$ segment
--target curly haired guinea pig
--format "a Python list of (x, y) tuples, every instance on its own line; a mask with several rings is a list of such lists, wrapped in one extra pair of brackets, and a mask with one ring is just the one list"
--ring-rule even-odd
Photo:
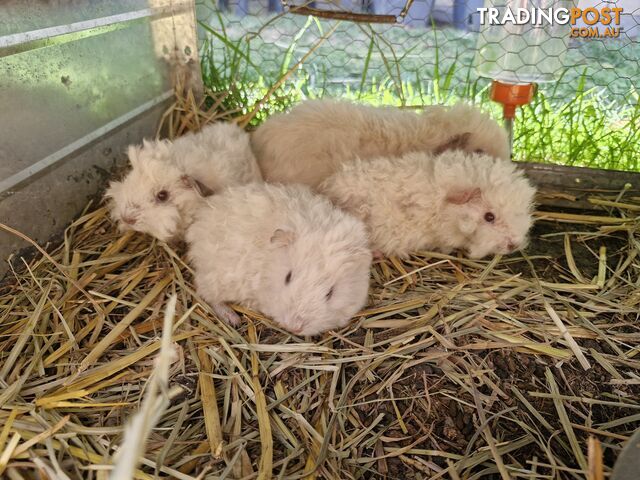
[(420, 113), (404, 110), (394, 107), (377, 107), (336, 100), (310, 100), (297, 105), (288, 113), (277, 114), (271, 117), (252, 134), (251, 143), (266, 182), (303, 183), (315, 188), (323, 180), (337, 170), (342, 163), (358, 158), (365, 160), (383, 156), (399, 156), (414, 151), (438, 153), (449, 150), (460, 149), (469, 152), (480, 152), (506, 160), (510, 160), (510, 148), (506, 131), (488, 115), (472, 105), (459, 104), (452, 107), (430, 106)]
[(228, 186), (262, 181), (261, 175), (249, 143), (249, 135), (235, 124), (215, 123), (204, 127), (200, 132), (190, 133), (171, 141), (166, 140), (144, 141), (142, 146), (130, 146), (128, 152), (131, 169), (123, 180), (112, 182), (105, 195), (110, 200), (109, 205), (112, 218), (117, 221), (122, 230), (134, 230), (146, 233), (164, 241), (181, 238), (203, 196), (216, 192)]
[(213, 307), (223, 302), (238, 302), (262, 312), (284, 328), (297, 334), (314, 335), (330, 329), (344, 326), (366, 304), (369, 281), (369, 271), (372, 259), (365, 226), (361, 221), (337, 208), (326, 198), (312, 193), (308, 188), (301, 185), (252, 184), (229, 188), (220, 194), (209, 197), (199, 209), (185, 236), (189, 248), (188, 257), (194, 269), (194, 278), (197, 292)]
[(496, 253), (507, 254), (526, 246), (528, 231), (533, 223), (531, 214), (535, 191), (523, 174), (514, 164), (487, 155), (454, 151), (447, 151), (437, 156), (414, 152), (398, 158), (380, 158), (364, 162), (359, 160), (344, 164), (340, 170), (322, 183), (319, 190), (340, 207), (364, 220), (369, 230), (372, 248), (386, 255), (406, 256), (413, 251), (424, 249), (440, 250), (447, 253), (454, 249), (463, 249), (473, 259)]

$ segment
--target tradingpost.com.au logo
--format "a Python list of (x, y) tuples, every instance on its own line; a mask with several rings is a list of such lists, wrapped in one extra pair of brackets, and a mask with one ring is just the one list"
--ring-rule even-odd
[[(616, 7), (608, 7), (598, 8), (592, 7), (584, 8), (566, 8), (562, 7), (536, 8), (511, 8), (483, 7), (477, 9), (480, 16), (480, 24), (499, 25), (505, 25), (509, 24), (520, 25), (530, 24), (538, 26), (543, 25), (571, 25), (570, 38), (602, 38), (606, 37), (615, 38), (619, 37), (622, 30), (620, 26), (620, 19), (623, 9)], [(585, 26), (577, 26), (580, 20)]]

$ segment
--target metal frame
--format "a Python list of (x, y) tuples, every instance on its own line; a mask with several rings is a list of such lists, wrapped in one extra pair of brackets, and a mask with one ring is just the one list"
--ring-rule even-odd
[(73, 23), (0, 36), (0, 58), (18, 53), (77, 40), (105, 33), (121, 28), (127, 24), (149, 18), (160, 18), (185, 12), (189, 8), (184, 5), (176, 7), (172, 5), (170, 6), (152, 7)]
[(391, 24), (402, 23), (408, 12), (414, 0), (407, 0), (399, 15), (387, 15), (364, 13), (359, 13), (346, 10), (326, 10), (308, 6), (313, 0), (308, 1), (302, 5), (289, 5), (288, 0), (281, 0), (282, 5), (285, 12), (302, 15), (312, 15), (321, 18), (339, 20), (343, 20), (366, 23), (382, 23)]
[(11, 176), (5, 179), (0, 180), (0, 199), (9, 193), (12, 189), (75, 152), (88, 145), (119, 127), (159, 105), (172, 97), (175, 92), (172, 90), (168, 90), (162, 94), (132, 110), (84, 136)]

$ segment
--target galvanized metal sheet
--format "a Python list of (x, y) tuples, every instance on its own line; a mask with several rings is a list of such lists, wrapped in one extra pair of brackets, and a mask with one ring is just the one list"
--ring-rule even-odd
[(168, 98), (171, 90), (170, 72), (181, 66), (196, 70), (195, 78), (199, 81), (192, 2), (163, 0), (128, 0), (111, 2), (68, 1), (58, 7), (52, 2), (21, 2), (0, 6), (1, 17), (8, 19), (0, 36), (0, 177), (0, 196), (10, 194), (13, 188), (78, 149)]
[(79, 138), (160, 95), (169, 88), (165, 65), (155, 57), (149, 23), (135, 22), (115, 31), (80, 40), (0, 58), (0, 104), (6, 114), (0, 115), (0, 134), (2, 149), (0, 156), (0, 178), (7, 178)]
[(117, 0), (113, 1), (95, 0), (4, 0), (1, 4), (0, 9), (2, 13), (2, 22), (0, 22), (0, 36), (5, 36), (11, 34), (20, 34), (50, 27), (58, 27), (108, 16), (130, 12), (148, 7), (148, 0)]
[[(190, 74), (191, 85), (200, 86), (193, 0), (19, 0), (0, 1), (0, 221), (16, 228), (40, 243), (65, 226), (81, 209), (104, 181), (107, 170), (125, 149), (127, 144), (140, 142), (143, 135), (150, 136), (154, 134), (159, 118), (173, 92), (173, 71)], [(25, 244), (5, 232), (0, 232), (0, 258), (5, 258)], [(7, 265), (0, 261), (0, 278)]]

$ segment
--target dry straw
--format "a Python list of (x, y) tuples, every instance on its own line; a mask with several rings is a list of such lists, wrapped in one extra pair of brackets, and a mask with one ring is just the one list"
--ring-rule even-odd
[[(169, 370), (175, 356), (172, 348), (171, 337), (177, 297), (173, 294), (167, 304), (164, 318), (160, 352), (156, 358), (155, 371), (147, 383), (145, 395), (139, 412), (135, 414), (124, 432), (124, 439), (117, 452), (113, 470), (109, 478), (114, 480), (134, 478), (139, 458), (143, 456), (147, 440), (153, 428), (166, 410), (170, 402), (169, 381)], [(179, 386), (174, 395), (179, 393), (183, 390)]]
[[(216, 479), (495, 478), (552, 479), (604, 478), (625, 441), (640, 422), (640, 272), (639, 200), (594, 195), (594, 214), (544, 212), (529, 254), (481, 261), (423, 251), (406, 260), (388, 259), (374, 265), (369, 304), (348, 327), (316, 338), (298, 338), (282, 330), (256, 312), (238, 308), (245, 324), (237, 330), (219, 321), (193, 291), (191, 273), (180, 252), (139, 234), (119, 234), (101, 206), (91, 205), (65, 232), (64, 241), (17, 265), (15, 273), (0, 290), (0, 475), (9, 478), (103, 479), (129, 477), (124, 468), (136, 478)], [(205, 112), (192, 96), (179, 97), (164, 119), (173, 136), (214, 119), (234, 116), (213, 108)], [(166, 301), (174, 294), (176, 299), (173, 327), (166, 323), (174, 306)], [(174, 357), (169, 363), (164, 353), (170, 341)], [(559, 228), (567, 220), (569, 231)]]

